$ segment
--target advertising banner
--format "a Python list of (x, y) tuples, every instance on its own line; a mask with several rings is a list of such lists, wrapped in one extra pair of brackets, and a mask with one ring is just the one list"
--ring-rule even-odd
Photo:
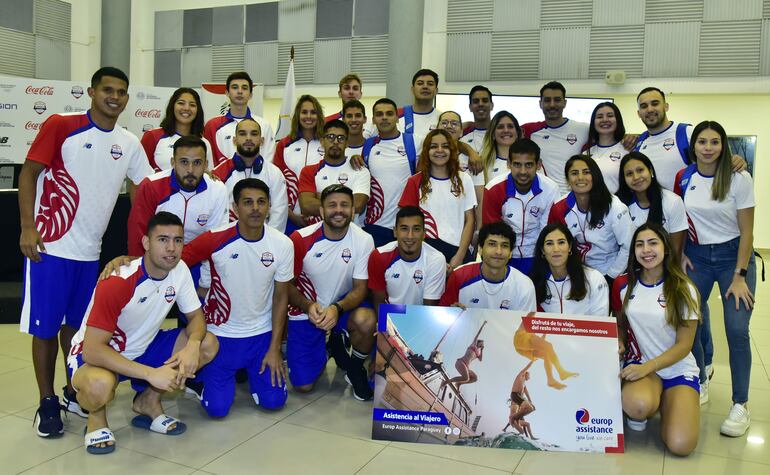
[(624, 446), (616, 321), (612, 318), (593, 317), (450, 307), (382, 305), (380, 310), (377, 346), (372, 438), (380, 440), (549, 451), (623, 452)]

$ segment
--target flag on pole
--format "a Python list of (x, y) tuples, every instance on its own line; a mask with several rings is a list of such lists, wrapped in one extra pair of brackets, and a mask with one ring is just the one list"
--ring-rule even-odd
[(276, 130), (275, 139), (280, 140), (290, 134), (291, 118), (296, 99), (294, 68), (294, 47), (292, 47), (290, 54), (290, 61), (285, 84), (281, 108), (279, 118), (279, 122)]

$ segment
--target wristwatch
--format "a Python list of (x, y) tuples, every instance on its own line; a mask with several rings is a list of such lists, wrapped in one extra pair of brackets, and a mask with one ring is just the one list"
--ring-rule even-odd
[(343, 315), (342, 314), (344, 313), (344, 309), (343, 308), (338, 302), (335, 302), (330, 305), (333, 306), (337, 309), (338, 314), (338, 317)]
[(738, 268), (740, 269), (736, 269), (735, 273), (743, 277), (746, 277), (747, 275), (747, 269), (743, 268)]

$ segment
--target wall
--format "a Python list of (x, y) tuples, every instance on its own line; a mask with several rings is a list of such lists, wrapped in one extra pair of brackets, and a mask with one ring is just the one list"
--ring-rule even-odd
[[(90, 80), (91, 75), (100, 67), (101, 37), (101, 0), (69, 0), (71, 7), (71, 81), (77, 81)], [(147, 86), (153, 83), (146, 83)]]

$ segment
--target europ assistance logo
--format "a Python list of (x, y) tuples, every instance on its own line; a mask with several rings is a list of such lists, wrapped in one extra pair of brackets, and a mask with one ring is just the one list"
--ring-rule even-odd
[(614, 434), (613, 421), (611, 418), (592, 418), (587, 408), (579, 408), (575, 414), (575, 419), (577, 423), (576, 432), (579, 433), (593, 433)]

